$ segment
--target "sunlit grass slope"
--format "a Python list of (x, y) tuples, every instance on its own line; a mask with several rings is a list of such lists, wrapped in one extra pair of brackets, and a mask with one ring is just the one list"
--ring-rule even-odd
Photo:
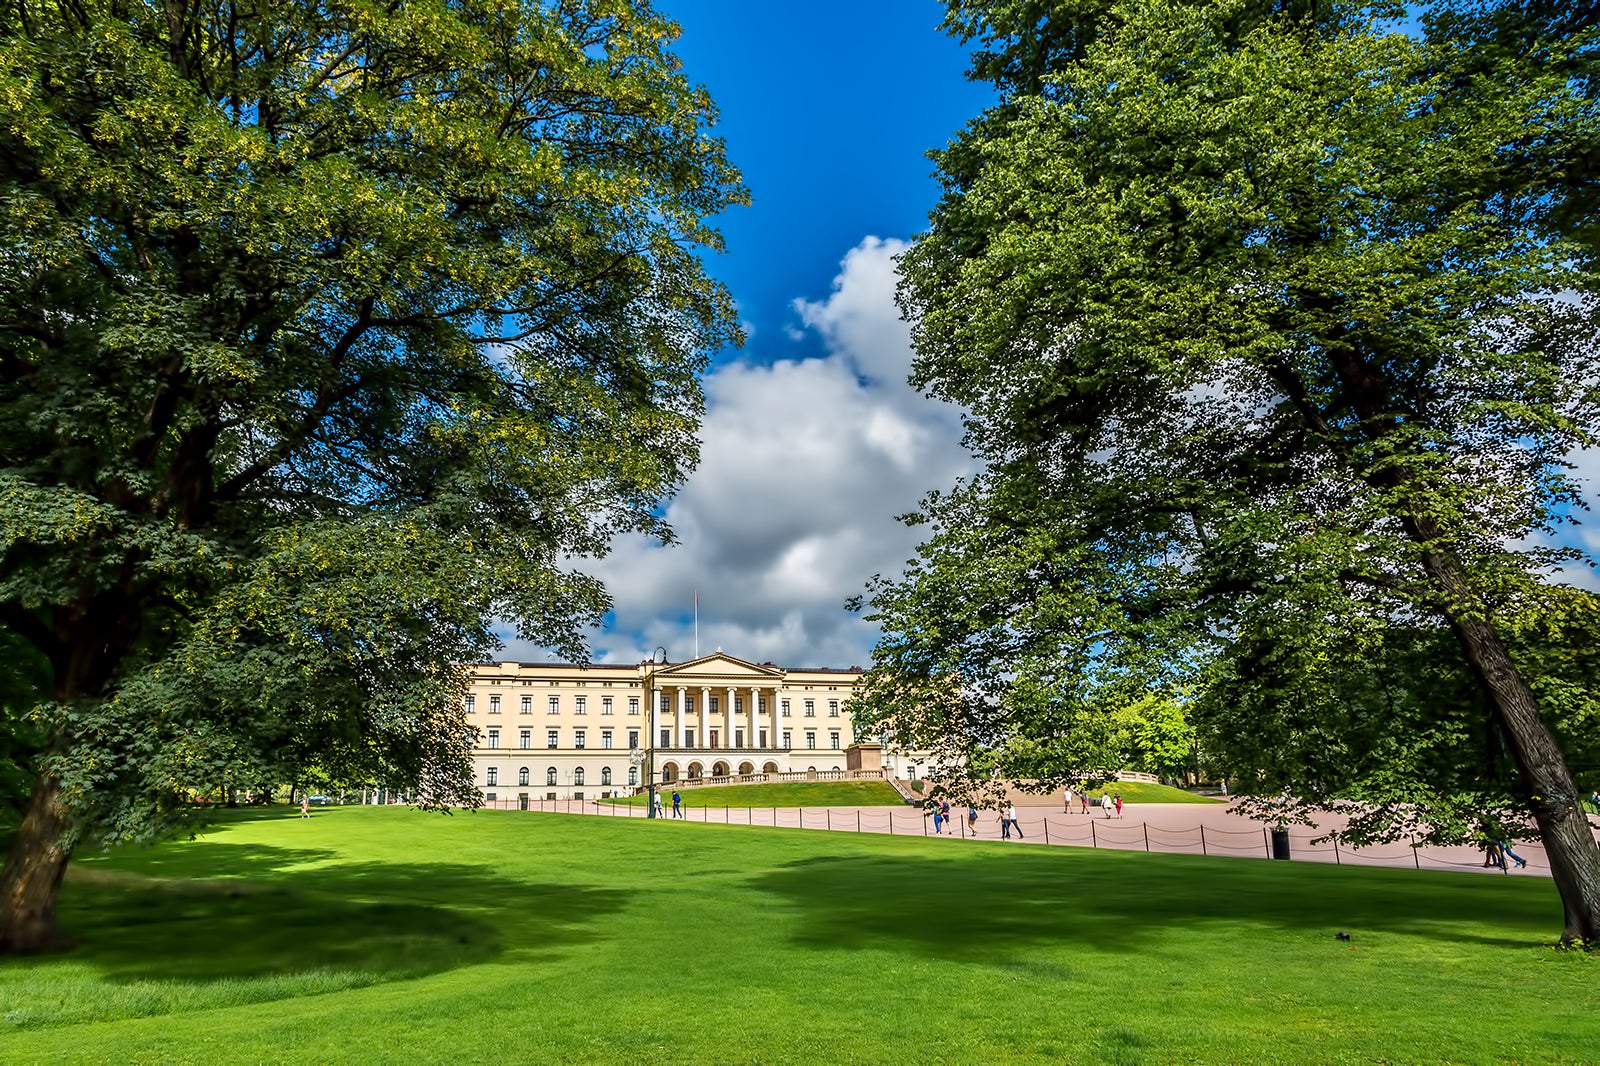
[(1592, 1062), (1600, 1045), (1600, 965), (1549, 947), (1561, 917), (1553, 888), (1543, 880), (707, 824), (495, 811), (445, 817), (389, 808), (338, 808), (304, 821), (282, 813), (242, 815), (202, 838), (80, 862), (62, 895), (62, 919), (80, 947), (67, 957), (0, 962), (0, 1062), (224, 1062), (1246, 1062)]
[[(826, 781), (714, 786), (680, 789), (682, 801), (692, 807), (774, 807), (791, 808), (802, 807), (903, 805), (903, 798), (888, 783), (881, 781)], [(657, 786), (665, 805), (670, 807), (673, 785)], [(648, 796), (640, 795), (617, 801), (622, 804), (643, 805), (648, 801)]]

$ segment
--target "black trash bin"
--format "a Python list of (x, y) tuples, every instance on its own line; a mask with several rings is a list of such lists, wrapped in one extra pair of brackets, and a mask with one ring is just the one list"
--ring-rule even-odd
[(1271, 847), (1273, 859), (1287, 860), (1291, 858), (1290, 852), (1289, 835), (1286, 827), (1279, 827), (1271, 830)]

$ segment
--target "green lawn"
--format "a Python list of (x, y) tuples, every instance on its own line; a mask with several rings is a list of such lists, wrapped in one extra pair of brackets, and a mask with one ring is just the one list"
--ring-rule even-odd
[(1103, 790), (1090, 791), (1091, 800), (1098, 798), (1102, 791), (1120, 793), (1125, 803), (1217, 803), (1226, 801), (1165, 785), (1140, 782), (1117, 782), (1106, 786)]
[(1561, 912), (1546, 880), (675, 822), (502, 812), (437, 816), (390, 808), (321, 809), (311, 820), (245, 811), (201, 839), (81, 861), (62, 894), (62, 920), (81, 946), (67, 957), (0, 962), (0, 1062), (23, 1062), (911, 1062), (1593, 1062), (1600, 1047), (1600, 959), (1551, 949)]
[[(763, 807), (903, 806), (904, 799), (886, 781), (825, 781), (715, 786), (681, 789), (679, 793), (686, 805), (696, 808)], [(658, 790), (666, 807), (671, 808), (672, 785), (659, 785)], [(642, 806), (648, 802), (648, 796), (640, 795), (616, 801), (620, 804)]]

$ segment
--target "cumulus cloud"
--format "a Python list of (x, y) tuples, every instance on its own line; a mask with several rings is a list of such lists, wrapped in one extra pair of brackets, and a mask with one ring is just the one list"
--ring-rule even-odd
[[(708, 407), (702, 428), (701, 465), (666, 512), (680, 542), (668, 548), (633, 538), (590, 567), (610, 588), (616, 603), (612, 625), (593, 640), (597, 661), (636, 662), (660, 645), (674, 662), (694, 655), (693, 597), (699, 592), (699, 648), (787, 666), (865, 666), (877, 630), (842, 608), (872, 574), (896, 572), (913, 553), (919, 533), (895, 521), (930, 489), (947, 486), (973, 470), (973, 461), (959, 443), (961, 426), (956, 409), (924, 398), (905, 384), (911, 357), (908, 330), (894, 303), (895, 258), (906, 246), (899, 240), (868, 238), (847, 253), (826, 300), (793, 302), (799, 326), (819, 336), (826, 356), (769, 363), (742, 361), (721, 366), (704, 381)], [(506, 653), (513, 658), (540, 658), (542, 653), (511, 641)]]

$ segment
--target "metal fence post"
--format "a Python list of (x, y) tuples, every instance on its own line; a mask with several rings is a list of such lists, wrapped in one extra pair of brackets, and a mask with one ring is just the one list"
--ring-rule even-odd
[(1205, 837), (1204, 826), (1200, 825), (1200, 839), (1202, 846), (1202, 851), (1203, 855), (1208, 855), (1208, 851)]
[(1148, 823), (1142, 823), (1142, 827), (1144, 832), (1144, 841), (1147, 853), (1150, 851), (1150, 846), (1148, 832)]

